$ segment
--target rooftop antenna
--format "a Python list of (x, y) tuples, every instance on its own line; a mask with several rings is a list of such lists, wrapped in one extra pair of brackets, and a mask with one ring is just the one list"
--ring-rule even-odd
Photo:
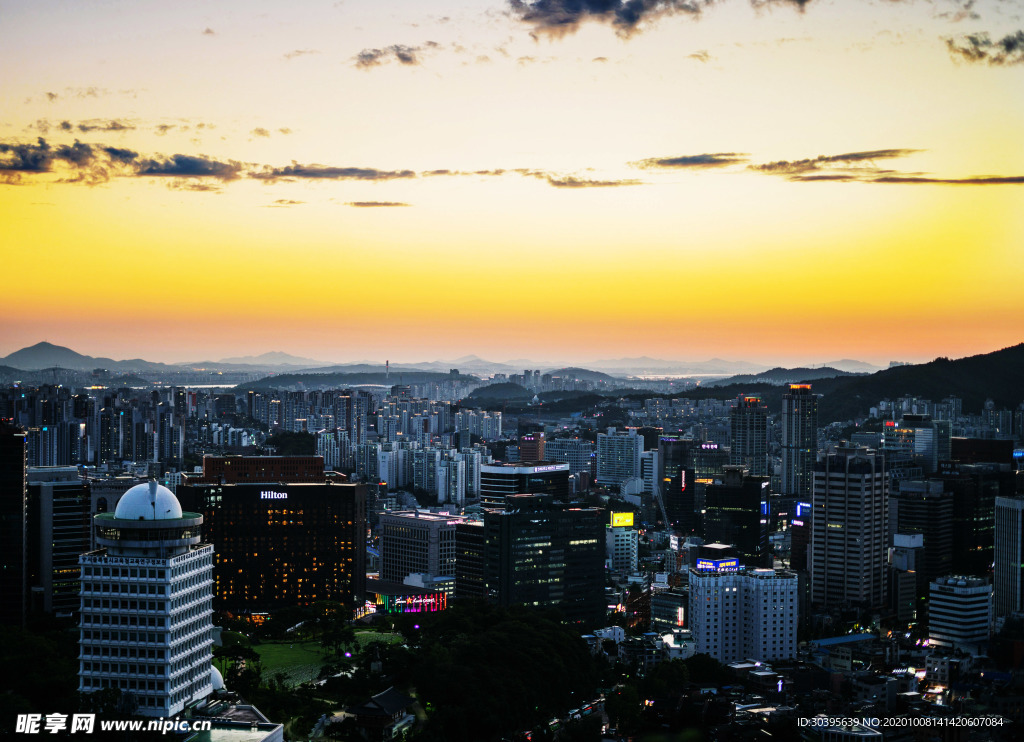
[(153, 511), (153, 519), (156, 520), (156, 509), (157, 489), (158, 485), (155, 479), (151, 478), (148, 483), (149, 489), (150, 501)]

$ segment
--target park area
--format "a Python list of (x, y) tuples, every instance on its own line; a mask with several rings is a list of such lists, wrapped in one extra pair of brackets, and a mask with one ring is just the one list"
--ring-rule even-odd
[(238, 662), (245, 662), (247, 668), (258, 669), (263, 682), (276, 681), (286, 687), (293, 687), (322, 678), (326, 667), (328, 674), (344, 671), (350, 665), (364, 647), (372, 642), (391, 644), (402, 643), (402, 636), (396, 633), (361, 630), (354, 632), (348, 640), (328, 643), (321, 639), (310, 639), (301, 637), (272, 640), (250, 640), (243, 632), (225, 631), (222, 636), (222, 647), (215, 652), (217, 666), (224, 677), (228, 679), (231, 668)]

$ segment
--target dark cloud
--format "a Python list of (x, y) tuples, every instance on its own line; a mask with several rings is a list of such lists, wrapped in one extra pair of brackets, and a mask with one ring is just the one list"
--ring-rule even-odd
[(106, 121), (94, 119), (78, 123), (77, 128), (81, 132), (86, 133), (94, 131), (101, 131), (112, 132), (133, 130), (137, 127), (131, 124), (116, 120), (110, 120)]
[(796, 176), (831, 168), (856, 167), (877, 174), (877, 170), (869, 165), (877, 160), (904, 157), (919, 151), (915, 149), (885, 149), (877, 150), (845, 153), (839, 155), (819, 156), (815, 158), (788, 161), (783, 160), (761, 164), (754, 164), (747, 166), (752, 170), (764, 173), (787, 176)]
[(352, 207), (365, 208), (392, 207), (407, 207), (411, 205), (403, 202), (379, 201), (358, 201), (354, 202), (348, 202), (345, 204)]
[(712, 4), (712, 0), (508, 0), (512, 13), (522, 21), (532, 27), (535, 33), (557, 36), (575, 32), (581, 23), (591, 21), (606, 23), (614, 27), (620, 35), (628, 36), (634, 33), (642, 22), (656, 19), (666, 15), (682, 14), (694, 17), (699, 17), (705, 7)]
[(51, 92), (46, 92), (45, 94), (47, 98), (50, 102), (57, 100), (59, 96), (57, 93)]
[(113, 147), (102, 147), (102, 149), (112, 161), (120, 163), (131, 163), (139, 157), (138, 153), (131, 150)]
[(53, 151), (44, 138), (40, 137), (36, 143), (24, 143), (10, 144), (0, 143), (0, 171), (35, 173), (49, 172), (54, 155)]
[(699, 50), (695, 52), (688, 55), (688, 58), (697, 60), (703, 63), (708, 62), (711, 58), (710, 53), (706, 50)]
[(272, 203), (267, 205), (267, 207), (274, 208), (280, 208), (287, 207), (304, 204), (305, 202), (296, 200), (288, 199), (277, 199)]
[(365, 49), (358, 53), (354, 59), (355, 67), (363, 69), (368, 69), (379, 66), (394, 59), (403, 65), (412, 66), (421, 64), (421, 55), (424, 51), (438, 49), (441, 45), (433, 41), (428, 41), (420, 46), (412, 46), (400, 44), (391, 45), (382, 49), (372, 48)]
[(65, 120), (60, 122), (59, 128), (64, 131), (71, 131), (73, 127), (69, 121)]
[(163, 136), (173, 129), (176, 128), (175, 125), (169, 124), (158, 124), (155, 128), (156, 134), (159, 136)]
[(214, 35), (217, 33), (212, 29), (213, 28), (207, 27), (203, 30), (202, 35)]
[(238, 178), (242, 168), (241, 163), (231, 161), (227, 162), (222, 162), (202, 156), (176, 154), (166, 159), (148, 159), (140, 161), (137, 167), (136, 174), (140, 176), (166, 176), (184, 178), (213, 178), (223, 180), (232, 180)]
[(290, 135), (292, 132), (291, 128), (283, 127), (278, 129), (279, 133), (283, 135)]
[(910, 184), (968, 185), (1024, 185), (1024, 176), (979, 176), (964, 178), (938, 178), (911, 176), (884, 176), (873, 178), (870, 182), (881, 183)]
[(384, 171), (368, 168), (323, 166), (318, 164), (305, 165), (294, 163), (292, 165), (278, 168), (265, 167), (261, 170), (249, 172), (249, 177), (260, 180), (271, 181), (287, 179), (358, 180), (383, 181), (396, 179), (415, 178), (417, 174), (412, 170), (390, 171)]
[(318, 54), (320, 50), (312, 49), (297, 49), (299, 50), (294, 50), (283, 55), (285, 59), (290, 60), (303, 56)]
[(993, 66), (1006, 66), (1024, 64), (1024, 30), (1020, 30), (1012, 34), (1008, 35), (997, 41), (993, 41), (988, 33), (969, 34), (944, 39), (952, 58), (971, 63), (986, 63)]
[[(585, 178), (574, 175), (559, 174), (541, 170), (535, 170), (520, 168), (512, 171), (526, 177), (530, 177), (545, 181), (553, 187), (573, 189), (584, 188), (600, 188), (641, 185), (642, 181), (634, 179), (604, 180)], [(499, 174), (506, 171), (491, 171), (492, 173)]]
[(635, 167), (646, 169), (709, 169), (729, 166), (746, 162), (749, 157), (744, 153), (711, 153), (710, 154), (688, 155), (660, 158), (650, 158), (631, 163)]
[(253, 129), (250, 133), (254, 136), (263, 137), (270, 137), (270, 132), (266, 128), (258, 127)]

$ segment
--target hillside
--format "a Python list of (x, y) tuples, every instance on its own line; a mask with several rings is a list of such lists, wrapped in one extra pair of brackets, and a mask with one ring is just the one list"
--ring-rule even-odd
[(721, 386), (733, 384), (740, 384), (763, 383), (781, 385), (844, 376), (852, 376), (857, 374), (830, 367), (810, 368), (788, 368), (778, 367), (756, 374), (744, 374), (704, 382), (708, 386)]

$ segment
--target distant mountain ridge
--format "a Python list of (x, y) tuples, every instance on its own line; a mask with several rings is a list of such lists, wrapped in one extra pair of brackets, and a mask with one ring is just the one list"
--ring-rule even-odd
[(721, 386), (733, 384), (767, 383), (781, 385), (811, 381), (827, 378), (833, 378), (842, 376), (861, 375), (829, 367), (815, 368), (786, 368), (778, 367), (758, 374), (746, 374), (708, 381), (703, 384), (707, 386)]

